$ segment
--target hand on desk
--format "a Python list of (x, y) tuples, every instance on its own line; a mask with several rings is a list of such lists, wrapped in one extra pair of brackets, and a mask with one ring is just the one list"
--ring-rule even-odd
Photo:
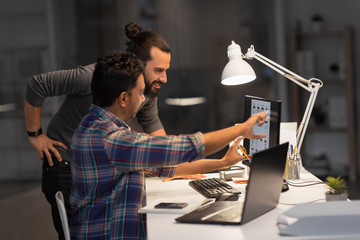
[(188, 175), (176, 176), (169, 178), (165, 178), (164, 177), (163, 182), (167, 182), (175, 179), (201, 179), (206, 177), (206, 175), (202, 174), (194, 174), (192, 175)]

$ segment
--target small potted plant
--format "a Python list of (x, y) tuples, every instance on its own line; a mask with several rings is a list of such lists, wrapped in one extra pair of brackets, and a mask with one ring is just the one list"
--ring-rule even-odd
[(336, 201), (345, 200), (345, 202), (348, 198), (348, 195), (346, 182), (345, 179), (344, 179), (339, 176), (335, 178), (330, 176), (326, 178), (325, 184), (329, 187), (329, 191), (327, 192), (326, 193), (326, 201)]

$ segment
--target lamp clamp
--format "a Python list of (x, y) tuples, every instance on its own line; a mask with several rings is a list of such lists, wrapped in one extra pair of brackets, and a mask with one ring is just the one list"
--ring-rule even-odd
[(255, 56), (255, 50), (253, 45), (251, 45), (248, 49), (247, 53), (245, 55), (245, 59), (252, 60)]

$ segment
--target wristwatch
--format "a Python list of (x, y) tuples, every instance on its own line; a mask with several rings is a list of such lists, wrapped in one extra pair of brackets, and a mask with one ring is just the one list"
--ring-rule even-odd
[(29, 137), (36, 137), (42, 134), (42, 129), (40, 126), (40, 128), (35, 130), (36, 131), (29, 132), (31, 131), (27, 131)]

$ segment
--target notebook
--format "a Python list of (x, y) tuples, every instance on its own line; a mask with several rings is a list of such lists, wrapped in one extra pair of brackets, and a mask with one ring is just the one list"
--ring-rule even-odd
[(184, 223), (196, 223), (219, 224), (243, 224), (275, 208), (278, 203), (282, 189), (283, 177), (288, 149), (288, 142), (272, 147), (254, 154), (252, 160), (248, 184), (246, 190), (244, 202), (235, 201), (217, 201), (211, 204), (199, 208), (176, 219), (176, 221)]

